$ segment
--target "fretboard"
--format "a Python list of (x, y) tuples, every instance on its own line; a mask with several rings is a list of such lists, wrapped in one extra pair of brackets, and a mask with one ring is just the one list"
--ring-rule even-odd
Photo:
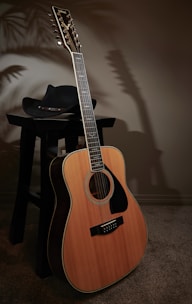
[(90, 161), (91, 171), (99, 171), (103, 169), (104, 165), (102, 159), (101, 151), (100, 146), (100, 142), (93, 108), (91, 95), (90, 93), (84, 61), (83, 54), (74, 52), (70, 55), (72, 55), (73, 66), (76, 80), (77, 87), (80, 106), (83, 125), (84, 129), (86, 144), (88, 149)]

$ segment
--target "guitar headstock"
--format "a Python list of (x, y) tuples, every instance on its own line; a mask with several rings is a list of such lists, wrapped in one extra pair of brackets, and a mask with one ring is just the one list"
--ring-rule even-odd
[(65, 9), (57, 8), (59, 7), (52, 6), (52, 10), (57, 24), (57, 27), (60, 33), (60, 36), (65, 46), (69, 51), (70, 52), (80, 52), (81, 48), (81, 45), (78, 38), (78, 33), (77, 35), (76, 30), (69, 10)]

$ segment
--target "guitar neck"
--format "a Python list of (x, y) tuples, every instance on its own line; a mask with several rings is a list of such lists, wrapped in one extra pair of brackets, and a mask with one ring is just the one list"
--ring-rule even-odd
[(79, 52), (72, 52), (71, 54), (76, 82), (79, 100), (81, 112), (82, 119), (84, 130), (85, 138), (89, 154), (91, 169), (92, 172), (103, 170), (104, 166), (102, 159), (101, 151), (100, 146), (100, 142), (93, 108), (91, 95), (90, 93), (84, 61), (83, 54)]
[(77, 88), (82, 119), (84, 130), (85, 137), (89, 155), (91, 171), (93, 172), (102, 170), (104, 167), (101, 154), (100, 143), (94, 113), (86, 72), (83, 56), (81, 52), (81, 47), (69, 10), (62, 9), (52, 6), (53, 13), (59, 30), (55, 32), (60, 32), (61, 38), (65, 46), (69, 51), (71, 55), (72, 59), (73, 65)]

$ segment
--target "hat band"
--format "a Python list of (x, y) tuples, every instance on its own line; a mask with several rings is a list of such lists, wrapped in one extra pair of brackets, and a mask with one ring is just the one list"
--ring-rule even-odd
[(56, 112), (60, 112), (65, 110), (65, 108), (60, 108), (50, 107), (38, 106), (38, 108), (44, 111)]

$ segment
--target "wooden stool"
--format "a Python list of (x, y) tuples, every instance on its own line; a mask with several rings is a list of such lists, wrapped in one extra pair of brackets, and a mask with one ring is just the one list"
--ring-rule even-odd
[[(10, 124), (21, 127), (20, 148), (20, 156), (19, 173), (17, 191), (13, 214), (12, 217), (9, 237), (12, 244), (23, 242), (27, 208), (29, 200), (40, 208), (38, 235), (37, 246), (37, 252), (36, 271), (37, 275), (43, 278), (51, 274), (47, 258), (47, 239), (50, 222), (53, 211), (54, 201), (54, 195), (49, 176), (49, 165), (54, 156), (54, 154), (50, 155), (51, 148), (55, 148), (55, 156), (57, 155), (58, 145), (58, 140), (63, 138), (65, 141), (65, 148), (67, 153), (75, 150), (77, 146), (79, 136), (84, 136), (83, 126), (81, 120), (70, 115), (59, 116), (52, 118), (40, 119), (31, 117), (24, 114), (20, 115), (16, 114), (7, 114), (7, 118)], [(30, 192), (30, 187), (36, 138), (40, 137), (40, 190), (39, 194)], [(101, 145), (103, 145), (103, 128), (108, 127), (113, 127), (116, 118), (96, 117), (97, 127)]]

